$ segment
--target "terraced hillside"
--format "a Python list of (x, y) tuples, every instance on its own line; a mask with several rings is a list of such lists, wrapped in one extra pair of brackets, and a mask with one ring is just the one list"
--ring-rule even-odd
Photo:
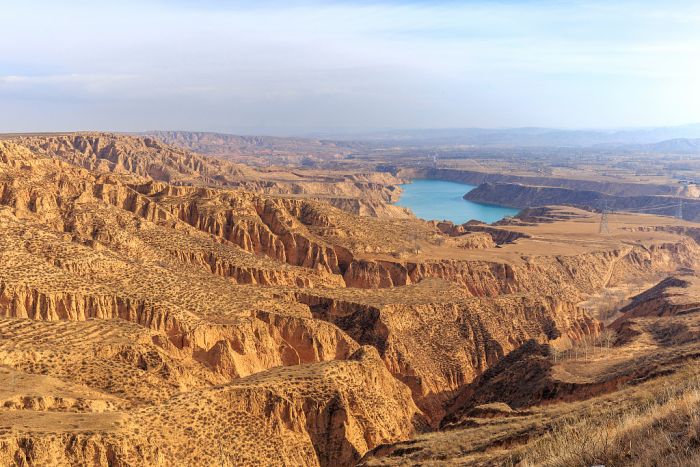
[(399, 180), (388, 174), (374, 173), (370, 171), (348, 173), (267, 167), (255, 169), (242, 164), (214, 157), (206, 157), (181, 147), (167, 145), (154, 137), (140, 137), (102, 133), (70, 133), (41, 136), (19, 136), (12, 139), (38, 154), (54, 157), (99, 173), (132, 174), (143, 180), (156, 180), (178, 185), (218, 186), (250, 190), (262, 193), (286, 195), (321, 199), (351, 212), (389, 217), (410, 217), (404, 209), (385, 203), (396, 199), (398, 191), (392, 184)]
[[(394, 180), (379, 174), (356, 175), (341, 182), (321, 181), (311, 172), (273, 174), (171, 147), (147, 137), (71, 134), (0, 139), (0, 378), (0, 465), (348, 465), (418, 459), (426, 453), (451, 463), (455, 458), (422, 448), (416, 458), (403, 444), (467, 433), (449, 428), (474, 429), (469, 415), (479, 405), (501, 402), (526, 411), (539, 404), (602, 397), (626, 380), (656, 378), (649, 362), (683, 364), (693, 353), (693, 325), (672, 306), (663, 305), (683, 341), (660, 341), (655, 326), (643, 323), (660, 299), (656, 290), (631, 302), (639, 311), (624, 310), (612, 325), (592, 303), (612, 289), (622, 290), (633, 283), (651, 286), (667, 276), (696, 270), (700, 251), (692, 225), (660, 217), (618, 214), (610, 217), (610, 235), (599, 236), (594, 213), (555, 206), (504, 225), (474, 227), (429, 223), (410, 216), (362, 215), (334, 206), (332, 189), (349, 196), (377, 185), (359, 199), (389, 213)], [(617, 360), (606, 360), (600, 370), (587, 370), (569, 354), (612, 329), (619, 334)], [(541, 393), (518, 389), (519, 371), (534, 365)], [(511, 381), (512, 394), (500, 388), (504, 377)], [(536, 420), (557, 418), (548, 412)], [(644, 344), (644, 354), (631, 352)], [(509, 393), (508, 401), (493, 400)]]

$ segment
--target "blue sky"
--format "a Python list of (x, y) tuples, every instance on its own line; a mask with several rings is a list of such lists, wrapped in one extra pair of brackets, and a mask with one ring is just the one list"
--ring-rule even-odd
[(546, 126), (595, 128), (670, 125), (700, 121), (700, 6), (699, 2), (525, 1), (344, 2), (220, 1), (8, 1), (0, 0), (0, 132), (19, 131), (188, 129), (246, 133), (293, 134), (403, 128)]

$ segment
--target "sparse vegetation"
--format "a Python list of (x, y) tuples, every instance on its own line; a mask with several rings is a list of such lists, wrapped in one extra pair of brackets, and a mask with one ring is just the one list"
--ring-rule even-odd
[[(628, 454), (645, 433), (654, 438), (658, 452), (667, 444), (681, 447), (677, 460), (694, 455), (697, 386), (659, 396), (653, 386), (699, 355), (694, 280), (673, 281), (673, 292), (642, 300), (627, 320), (618, 311), (632, 293), (630, 279), (644, 284), (669, 271), (692, 271), (700, 252), (691, 232), (662, 217), (618, 216), (633, 226), (604, 237), (595, 234), (597, 216), (576, 208), (547, 207), (531, 211), (529, 216), (490, 226), (437, 226), (388, 209), (397, 176), (370, 172), (258, 171), (131, 136), (85, 134), (24, 137), (0, 144), (0, 362), (8, 368), (0, 395), (0, 462), (33, 465), (56, 463), (149, 465), (241, 463), (351, 465), (372, 448), (394, 453), (387, 462), (413, 460), (440, 448), (429, 462), (557, 462), (569, 446), (568, 462), (639, 461), (648, 453)], [(615, 329), (603, 327), (577, 304), (587, 296), (589, 308), (604, 320), (618, 319)], [(454, 402), (454, 423), (437, 428)], [(573, 343), (572, 348), (549, 355), (550, 345)], [(402, 446), (399, 442), (427, 430), (431, 432)], [(598, 421), (606, 428), (599, 434), (590, 435)]]
[(664, 386), (650, 390), (634, 405), (623, 411), (613, 410), (579, 418), (568, 417), (556, 423), (550, 431), (525, 449), (520, 465), (528, 466), (615, 465), (651, 465), (680, 466), (694, 464), (700, 460), (700, 380), (697, 372), (687, 371), (682, 378), (673, 378), (673, 386)]
[(577, 341), (569, 348), (562, 350), (551, 347), (551, 353), (555, 363), (566, 359), (575, 360), (587, 360), (594, 356), (600, 356), (600, 354), (609, 354), (617, 338), (617, 332), (609, 328), (604, 328), (598, 335), (586, 335)]

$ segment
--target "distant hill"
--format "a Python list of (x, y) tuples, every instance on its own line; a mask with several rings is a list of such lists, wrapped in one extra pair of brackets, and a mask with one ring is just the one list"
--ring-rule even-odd
[(620, 130), (566, 130), (547, 128), (515, 128), (493, 129), (473, 128), (406, 130), (398, 130), (340, 135), (323, 135), (329, 139), (342, 140), (364, 141), (376, 143), (425, 146), (436, 145), (510, 146), (515, 147), (581, 147), (615, 145), (639, 145), (657, 143), (667, 140), (700, 138), (700, 123), (682, 126)]
[(322, 134), (304, 137), (248, 136), (208, 132), (172, 131), (155, 131), (140, 133), (141, 136), (151, 136), (168, 144), (202, 153), (223, 156), (228, 158), (246, 155), (284, 155), (288, 157), (312, 155), (321, 159), (343, 155), (372, 146), (409, 146), (420, 147), (443, 146), (510, 147), (589, 147), (668, 152), (697, 152), (700, 139), (700, 123), (682, 126), (617, 130), (568, 130), (532, 127), (492, 129), (478, 128), (428, 129), (393, 130), (345, 134)]
[(204, 154), (224, 155), (243, 154), (268, 154), (275, 153), (298, 154), (313, 154), (323, 156), (329, 156), (350, 151), (347, 143), (305, 138), (265, 136), (247, 136), (209, 132), (175, 131), (151, 131), (138, 134), (153, 137), (171, 145), (184, 148)]
[(678, 153), (696, 153), (700, 154), (700, 138), (688, 139), (690, 138), (679, 138), (662, 141), (654, 144), (644, 145), (644, 148), (648, 149), (653, 152)]

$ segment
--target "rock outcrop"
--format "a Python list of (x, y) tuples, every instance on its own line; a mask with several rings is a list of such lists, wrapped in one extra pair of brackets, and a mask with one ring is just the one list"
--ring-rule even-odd
[(663, 280), (653, 287), (632, 298), (631, 302), (620, 310), (624, 315), (624, 319), (649, 316), (675, 316), (700, 311), (700, 296), (698, 292), (700, 288), (700, 280), (696, 276), (671, 276)]
[[(532, 186), (516, 184), (498, 183), (484, 183), (463, 196), (470, 201), (499, 204), (520, 208), (526, 208), (550, 205), (568, 205), (591, 210), (600, 210), (604, 208), (620, 211), (647, 213), (658, 215), (674, 216), (678, 213), (679, 197), (656, 195), (617, 196), (597, 191), (568, 189), (548, 186)], [(700, 201), (694, 198), (683, 198), (683, 219), (694, 221), (700, 220)]]
[[(588, 191), (604, 193), (615, 196), (677, 196), (683, 187), (666, 184), (639, 183), (620, 181), (601, 181), (588, 179), (570, 178), (565, 178), (553, 176), (531, 176), (506, 173), (452, 169), (439, 169), (403, 169), (396, 172), (399, 177), (408, 178), (423, 178), (450, 181), (478, 186), (484, 184), (504, 184), (521, 185), (533, 187), (548, 187), (579, 191)], [(550, 204), (563, 204), (559, 202)]]
[[(687, 223), (653, 216), (618, 215), (609, 235), (598, 235), (596, 215), (573, 208), (548, 207), (496, 225), (431, 223), (392, 214), (384, 204), (397, 194), (387, 175), (263, 171), (170, 147), (152, 139), (101, 134), (73, 134), (0, 139), (0, 382), (0, 464), (41, 465), (238, 465), (242, 464), (355, 465), (367, 452), (411, 442), (408, 438), (438, 427), (447, 407), (455, 400), (464, 401), (465, 417), (528, 417), (522, 411), (477, 407), (495, 402), (487, 394), (515, 394), (507, 400), (515, 408), (525, 404), (522, 387), (513, 393), (501, 388), (500, 379), (530, 381), (515, 370), (528, 368), (545, 347), (563, 352), (597, 336), (602, 326), (577, 304), (631, 281), (645, 283), (697, 269), (700, 252), (697, 229)], [(700, 332), (691, 308), (674, 307), (676, 290), (667, 283), (633, 301), (617, 343), (622, 359), (633, 348), (645, 351), (615, 366), (626, 371), (587, 375), (577, 361), (546, 362), (536, 397), (554, 402), (607, 391), (616, 384), (658, 375), (660, 365), (675, 365), (698, 353), (693, 343)], [(673, 319), (664, 325), (650, 322), (660, 315)]]
[[(378, 349), (388, 369), (412, 389), (414, 398), (421, 409), (437, 424), (443, 414), (442, 405), (454, 391), (473, 380), (509, 353), (531, 339), (546, 343), (550, 342), (565, 346), (587, 336), (595, 336), (601, 328), (599, 324), (573, 305), (551, 297), (537, 297), (525, 295), (505, 295), (494, 299), (472, 298), (462, 289), (438, 280), (426, 280), (416, 285), (397, 288), (389, 292), (368, 292), (361, 295), (347, 292), (305, 292), (296, 294), (297, 300), (308, 305), (316, 318), (332, 322), (361, 344), (370, 345)], [(500, 317), (508, 315), (507, 324)]]
[(348, 360), (273, 370), (209, 389), (191, 391), (154, 405), (129, 412), (84, 415), (78, 418), (70, 414), (52, 417), (51, 423), (73, 425), (53, 434), (42, 431), (41, 419), (25, 417), (24, 427), (12, 427), (1, 435), (0, 461), (4, 463), (31, 463), (47, 465), (177, 465), (184, 459), (207, 465), (238, 465), (252, 463), (332, 466), (354, 464), (367, 450), (390, 440), (407, 439), (421, 423), (420, 413), (410, 400), (410, 391), (395, 380), (384, 367), (374, 348), (362, 348)]

